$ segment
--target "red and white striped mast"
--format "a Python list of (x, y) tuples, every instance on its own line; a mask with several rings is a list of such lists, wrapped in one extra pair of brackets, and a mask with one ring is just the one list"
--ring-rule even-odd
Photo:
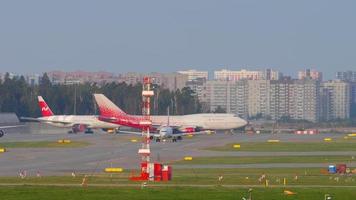
[(149, 77), (144, 77), (143, 84), (142, 96), (143, 104), (142, 108), (143, 120), (140, 121), (140, 125), (142, 128), (142, 145), (141, 149), (139, 149), (138, 153), (140, 154), (142, 159), (142, 163), (146, 163), (146, 173), (149, 173), (150, 151), (150, 130), (152, 123), (150, 117), (150, 98), (154, 95), (154, 91), (152, 90), (151, 89), (151, 78)]

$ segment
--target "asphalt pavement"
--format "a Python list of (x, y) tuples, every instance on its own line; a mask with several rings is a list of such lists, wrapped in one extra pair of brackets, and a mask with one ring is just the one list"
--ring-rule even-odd
[[(66, 129), (54, 128), (44, 125), (36, 124), (32, 124), (28, 127), (9, 131), (4, 137), (0, 138), (0, 142), (39, 141), (56, 141), (60, 139), (69, 139), (75, 141), (83, 141), (91, 143), (88, 146), (76, 148), (9, 148), (7, 152), (0, 154), (0, 176), (16, 176), (21, 171), (25, 170), (29, 173), (35, 174), (38, 171), (46, 175), (67, 175), (72, 172), (89, 174), (100, 172), (107, 167), (121, 167), (125, 169), (139, 169), (140, 157), (137, 152), (141, 145), (139, 137), (135, 135), (123, 134), (109, 134), (102, 131), (97, 131), (93, 134), (68, 134)], [(342, 135), (332, 134), (306, 135), (282, 134), (258, 134), (249, 135), (238, 133), (232, 133), (217, 132), (216, 134), (195, 136), (191, 138), (186, 137), (181, 141), (174, 143), (168, 141), (159, 143), (151, 142), (151, 160), (166, 163), (182, 159), (186, 156), (198, 157), (199, 156), (247, 156), (310, 155), (356, 155), (356, 152), (242, 152), (223, 152), (204, 150), (204, 148), (214, 146), (221, 146), (233, 142), (263, 142), (270, 139), (277, 139), (285, 142), (312, 141), (321, 141), (326, 137), (342, 137)], [(252, 164), (230, 165), (174, 165), (175, 168), (261, 168), (288, 167), (297, 167), (301, 166), (310, 167), (327, 167), (327, 164), (319, 163), (302, 164), (288, 163), (272, 163), (270, 164)], [(132, 142), (131, 139), (138, 139), (138, 142)], [(356, 166), (353, 162), (351, 165)]]

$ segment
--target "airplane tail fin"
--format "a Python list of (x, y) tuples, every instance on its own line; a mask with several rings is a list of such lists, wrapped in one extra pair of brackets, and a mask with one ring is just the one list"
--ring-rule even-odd
[(116, 105), (105, 96), (106, 95), (100, 94), (94, 94), (94, 97), (97, 104), (99, 108), (100, 114), (102, 116), (106, 117), (110, 117), (119, 115), (123, 115), (127, 114), (123, 111)]
[(42, 116), (45, 117), (52, 116), (54, 115), (52, 111), (44, 100), (42, 96), (38, 96), (38, 103), (41, 110)]

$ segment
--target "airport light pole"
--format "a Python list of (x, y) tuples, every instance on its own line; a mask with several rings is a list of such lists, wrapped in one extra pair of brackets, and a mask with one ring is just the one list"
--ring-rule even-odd
[(150, 99), (154, 94), (154, 93), (151, 87), (151, 81), (150, 77), (144, 77), (144, 81), (142, 94), (143, 102), (142, 110), (143, 116), (143, 120), (139, 123), (142, 127), (142, 145), (138, 152), (141, 156), (142, 164), (143, 168), (145, 168), (141, 170), (148, 175), (150, 174), (150, 164), (149, 166), (150, 158), (150, 130), (152, 123), (150, 117)]

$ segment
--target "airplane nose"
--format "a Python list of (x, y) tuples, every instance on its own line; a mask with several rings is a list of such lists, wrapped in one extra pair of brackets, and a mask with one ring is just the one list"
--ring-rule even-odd
[(240, 118), (236, 119), (236, 125), (235, 123), (236, 127), (242, 128), (240, 127), (246, 127), (244, 126), (248, 125), (248, 121), (247, 121), (243, 119)]
[(243, 120), (243, 126), (247, 126), (249, 123), (249, 121), (245, 120)]
[(241, 121), (243, 127), (249, 124), (249, 122), (247, 120), (241, 119), (242, 123)]

